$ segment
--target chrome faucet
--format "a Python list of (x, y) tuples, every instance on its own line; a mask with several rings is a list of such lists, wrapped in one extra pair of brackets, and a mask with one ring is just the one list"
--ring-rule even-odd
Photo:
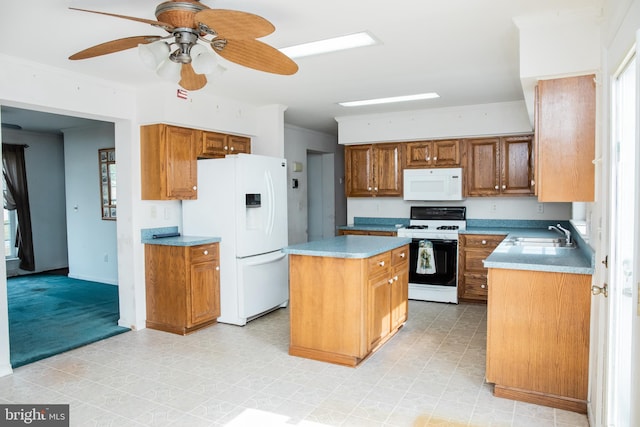
[(565, 239), (565, 245), (569, 247), (572, 243), (570, 230), (567, 229), (563, 227), (559, 223), (555, 226), (552, 225), (548, 227), (548, 230), (553, 230), (558, 232), (559, 233), (564, 235)]

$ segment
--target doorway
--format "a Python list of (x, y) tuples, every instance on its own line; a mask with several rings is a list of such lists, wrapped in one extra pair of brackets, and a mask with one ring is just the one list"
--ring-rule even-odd
[(637, 142), (637, 114), (636, 57), (633, 53), (623, 64), (620, 70), (614, 77), (612, 92), (612, 141), (611, 164), (612, 177), (610, 217), (611, 221), (611, 240), (610, 244), (611, 264), (609, 280), (609, 337), (606, 373), (607, 377), (606, 409), (607, 417), (606, 424), (613, 426), (627, 426), (632, 424), (631, 412), (633, 405), (631, 399), (634, 394), (632, 388), (634, 367), (632, 362), (635, 312), (634, 307), (634, 285), (637, 281), (638, 245), (638, 194), (640, 187), (638, 183), (639, 169)]
[(308, 241), (320, 240), (335, 236), (335, 203), (334, 180), (334, 154), (307, 150), (307, 181), (308, 185), (307, 190), (307, 236)]

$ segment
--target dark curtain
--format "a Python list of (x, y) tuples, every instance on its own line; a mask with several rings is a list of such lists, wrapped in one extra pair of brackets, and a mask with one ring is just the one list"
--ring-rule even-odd
[(31, 220), (24, 154), (25, 145), (2, 144), (3, 176), (6, 186), (4, 193), (4, 208), (10, 210), (16, 210), (18, 222), (18, 226), (15, 245), (18, 249), (18, 257), (20, 261), (19, 267), (24, 270), (31, 271), (35, 270), (34, 254), (32, 236)]

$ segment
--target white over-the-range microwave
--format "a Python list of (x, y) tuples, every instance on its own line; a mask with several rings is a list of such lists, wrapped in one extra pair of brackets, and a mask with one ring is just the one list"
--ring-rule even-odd
[(442, 201), (463, 200), (463, 183), (462, 168), (429, 168), (425, 169), (404, 169), (403, 200), (422, 201)]

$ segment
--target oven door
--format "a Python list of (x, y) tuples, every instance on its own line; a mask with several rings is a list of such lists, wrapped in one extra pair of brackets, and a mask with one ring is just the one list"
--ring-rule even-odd
[[(457, 269), (458, 241), (454, 239), (436, 239), (414, 238), (410, 244), (409, 283), (416, 284), (447, 286), (455, 287), (457, 284)], [(435, 261), (435, 272), (430, 274), (423, 274), (417, 272), (419, 252), (419, 243), (424, 240), (430, 241), (433, 246), (433, 257)]]

